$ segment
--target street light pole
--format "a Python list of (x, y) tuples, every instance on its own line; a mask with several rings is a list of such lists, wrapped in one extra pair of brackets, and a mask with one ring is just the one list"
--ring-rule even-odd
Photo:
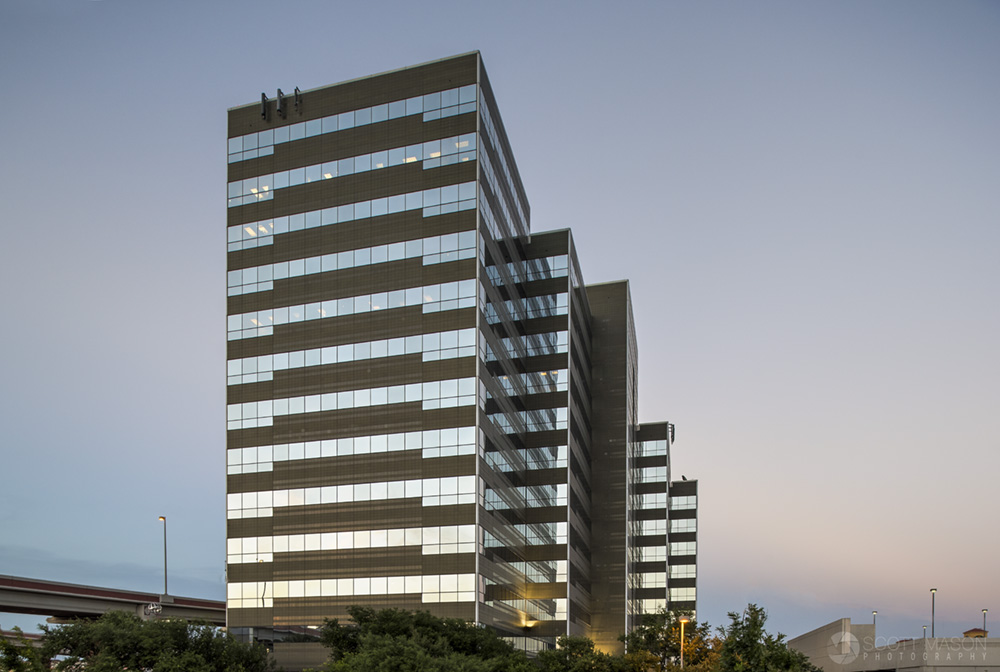
[(690, 619), (684, 618), (679, 619), (681, 628), (680, 633), (680, 667), (683, 671), (684, 667), (684, 631), (685, 625)]
[(927, 626), (925, 625), (923, 625), (923, 638), (926, 639), (926, 634)]
[(988, 609), (984, 608), (983, 610), (982, 608), (983, 618), (983, 627), (984, 633), (986, 630), (986, 621)]
[(167, 579), (168, 575), (167, 570), (167, 522), (165, 516), (159, 516), (158, 520), (163, 523), (163, 538), (164, 560), (164, 589), (163, 594), (168, 596), (168, 584)]
[(936, 637), (935, 636), (935, 601), (937, 589), (933, 587), (930, 591), (932, 598), (932, 625), (931, 623), (932, 638)]
[(873, 618), (873, 626), (877, 625), (876, 624), (877, 614), (878, 613), (877, 610), (873, 610), (872, 612)]

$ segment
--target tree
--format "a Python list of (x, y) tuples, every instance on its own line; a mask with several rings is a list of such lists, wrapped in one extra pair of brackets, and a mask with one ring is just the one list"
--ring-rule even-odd
[(121, 612), (108, 612), (96, 620), (80, 621), (54, 628), (42, 626), (43, 633), (41, 650), (33, 653), (27, 640), (0, 649), (0, 662), (18, 672), (33, 672), (50, 669), (44, 662), (60, 655), (56, 670), (85, 669), (89, 672), (119, 672), (123, 670), (147, 670), (151, 672), (270, 672), (274, 667), (264, 646), (244, 644), (211, 625), (175, 620), (158, 620), (144, 621), (132, 614)]
[(722, 641), (712, 635), (708, 623), (700, 623), (685, 612), (671, 612), (661, 608), (657, 613), (643, 615), (641, 625), (622, 638), (627, 648), (626, 660), (632, 670), (648, 670), (671, 671), (679, 669), (680, 653), (681, 618), (690, 618), (684, 627), (684, 646), (685, 668), (693, 672), (712, 670), (718, 657), (718, 648)]
[(482, 628), (458, 619), (443, 619), (424, 612), (412, 612), (396, 609), (375, 610), (364, 607), (353, 606), (348, 609), (352, 622), (344, 625), (335, 620), (327, 621), (321, 631), (320, 639), (331, 651), (331, 658), (325, 669), (334, 672), (388, 670), (404, 672), (412, 671), (467, 672), (534, 672), (534, 668), (523, 652), (517, 651), (490, 629)]
[(627, 668), (622, 658), (597, 651), (593, 641), (586, 637), (578, 636), (564, 636), (558, 638), (557, 643), (558, 648), (540, 651), (537, 657), (538, 668), (543, 672), (625, 672)]
[(719, 628), (723, 638), (718, 667), (719, 672), (820, 672), (820, 669), (811, 664), (806, 656), (800, 652), (788, 649), (783, 634), (771, 635), (763, 628), (767, 618), (766, 610), (753, 604), (749, 604), (742, 614), (729, 612), (730, 624), (728, 628)]
[(19, 628), (15, 626), (13, 641), (9, 641), (6, 637), (0, 636), (0, 670), (12, 672), (44, 672), (49, 669), (47, 656)]

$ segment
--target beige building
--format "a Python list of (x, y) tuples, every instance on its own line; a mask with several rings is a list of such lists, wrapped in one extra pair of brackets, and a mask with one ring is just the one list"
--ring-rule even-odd
[(965, 637), (902, 639), (878, 636), (874, 625), (852, 624), (848, 617), (833, 622), (790, 640), (788, 646), (807, 655), (812, 663), (826, 672), (870, 672), (895, 671), (922, 672), (1000, 672), (1000, 639), (980, 637), (976, 638)]

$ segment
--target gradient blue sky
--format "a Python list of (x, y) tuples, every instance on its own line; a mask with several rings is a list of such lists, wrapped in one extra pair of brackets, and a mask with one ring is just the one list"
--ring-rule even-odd
[(344, 2), (4, 0), (0, 4), (0, 76), (5, 114), (0, 127), (0, 212), (4, 366), (0, 381), (0, 573), (155, 591), (162, 585), (160, 514), (169, 518), (171, 592), (219, 598), (224, 596), (225, 110), (281, 88), (310, 88), (477, 49), (483, 53), (532, 207), (533, 230), (572, 227), (588, 283), (630, 278), (640, 349), (640, 417), (676, 423), (675, 474), (701, 479), (699, 615), (716, 625), (751, 600), (769, 608), (771, 627), (793, 636), (843, 616), (866, 622), (878, 608), (881, 634), (918, 637), (929, 618), (929, 587), (938, 587), (937, 634), (954, 635), (981, 622), (982, 607), (1000, 609), (998, 510), (1000, 375), (1000, 2)]

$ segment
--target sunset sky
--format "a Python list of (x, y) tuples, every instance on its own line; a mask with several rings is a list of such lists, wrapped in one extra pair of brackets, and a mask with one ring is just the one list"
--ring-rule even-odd
[[(675, 422), (674, 475), (700, 479), (699, 617), (717, 625), (752, 601), (769, 609), (769, 627), (794, 636), (844, 616), (866, 623), (877, 608), (880, 635), (917, 638), (930, 619), (930, 587), (937, 587), (937, 634), (951, 637), (982, 623), (982, 607), (1000, 616), (998, 475), (1000, 459), (1000, 2), (612, 2), (564, 1), (444, 2), (5, 0), (0, 3), (0, 73), (4, 110), (0, 133), (0, 305), (8, 320), (0, 385), (0, 573), (157, 592), (162, 586), (162, 515), (168, 516), (171, 593), (224, 598), (226, 109), (298, 87), (303, 90), (474, 50), (481, 50), (531, 205), (532, 230), (572, 227), (587, 283), (629, 278), (639, 339), (640, 420)], [(0, 614), (2, 628), (39, 620)]]

